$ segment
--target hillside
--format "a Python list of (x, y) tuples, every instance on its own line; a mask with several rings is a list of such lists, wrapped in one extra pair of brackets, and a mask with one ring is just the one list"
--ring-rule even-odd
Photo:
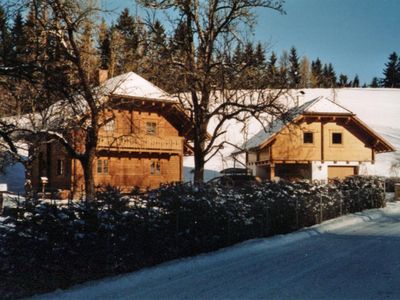
[[(297, 101), (299, 105), (316, 98), (322, 96), (335, 101), (356, 114), (359, 118), (387, 140), (398, 149), (400, 149), (400, 89), (366, 88), (344, 88), (340, 89), (310, 89), (294, 90), (290, 92), (293, 99), (293, 105)], [(366, 175), (400, 175), (400, 169), (394, 170), (391, 167), (394, 162), (400, 162), (400, 150), (395, 152), (376, 155), (376, 164), (368, 168), (361, 166), (360, 173)], [(226, 126), (227, 132), (223, 138), (234, 144), (239, 145), (262, 129), (258, 121), (254, 120), (248, 124), (247, 135), (242, 132), (243, 125), (233, 122)], [(223, 150), (206, 164), (206, 168), (212, 170), (220, 170), (224, 168), (233, 166), (233, 161), (229, 156), (236, 149), (231, 146), (226, 146)], [(185, 160), (184, 165), (188, 167), (193, 166), (193, 159), (190, 157)]]

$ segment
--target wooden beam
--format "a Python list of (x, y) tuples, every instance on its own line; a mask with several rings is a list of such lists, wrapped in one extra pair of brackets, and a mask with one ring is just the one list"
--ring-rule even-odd
[(320, 149), (321, 153), (321, 161), (324, 162), (324, 124), (321, 120), (321, 145)]
[(275, 165), (270, 165), (270, 179), (272, 180), (275, 176)]
[(375, 162), (375, 149), (373, 148), (372, 147), (371, 152), (372, 164), (376, 163)]

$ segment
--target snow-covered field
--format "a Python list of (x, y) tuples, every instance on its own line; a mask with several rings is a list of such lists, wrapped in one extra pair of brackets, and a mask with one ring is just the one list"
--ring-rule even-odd
[(241, 244), (212, 253), (175, 261), (151, 268), (125, 275), (88, 283), (71, 289), (39, 296), (35, 299), (173, 299), (400, 299), (400, 203), (389, 203), (387, 208), (370, 210), (328, 221), (301, 231), (286, 235), (248, 241)]
[[(354, 113), (364, 122), (390, 142), (397, 149), (400, 149), (400, 89), (368, 88), (356, 88), (324, 89), (311, 89), (293, 90), (291, 93), (293, 100), (292, 104), (297, 101), (299, 105), (316, 98), (322, 96), (334, 101), (348, 109)], [(394, 153), (380, 154), (376, 156), (376, 164), (366, 169), (362, 168), (364, 175), (373, 175), (400, 176), (400, 169), (395, 170), (391, 168), (393, 162), (397, 161), (400, 162), (400, 152), (398, 150)], [(226, 144), (220, 155), (217, 155), (206, 164), (206, 168), (210, 170), (220, 170), (224, 168), (233, 166), (233, 160), (229, 158), (230, 154), (236, 149)], [(227, 132), (223, 138), (236, 145), (242, 145), (246, 137), (241, 131), (242, 125), (233, 121), (226, 126)], [(247, 134), (247, 139), (252, 137), (261, 129), (261, 125), (256, 121), (249, 123)], [(194, 165), (192, 156), (185, 159), (184, 165), (189, 167)]]

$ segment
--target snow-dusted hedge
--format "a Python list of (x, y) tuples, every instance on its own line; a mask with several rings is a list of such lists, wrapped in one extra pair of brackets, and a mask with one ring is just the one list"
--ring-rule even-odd
[(387, 177), (386, 179), (385, 177), (385, 182), (386, 192), (395, 192), (395, 184), (400, 184), (400, 177)]
[(342, 182), (338, 181), (331, 185), (322, 185), (305, 182), (290, 183), (284, 182), (268, 182), (259, 185), (240, 187), (234, 189), (206, 185), (199, 187), (186, 184), (163, 187), (144, 196), (135, 196), (134, 200), (122, 196), (118, 190), (108, 187), (98, 194), (99, 201), (92, 204), (74, 204), (67, 207), (61, 207), (44, 203), (29, 203), (16, 211), (15, 216), (6, 218), (0, 228), (0, 293), (3, 298), (21, 296), (34, 292), (50, 290), (86, 280), (129, 271), (168, 260), (213, 250), (247, 239), (288, 232), (343, 214), (385, 205), (383, 185), (379, 178), (353, 177)]

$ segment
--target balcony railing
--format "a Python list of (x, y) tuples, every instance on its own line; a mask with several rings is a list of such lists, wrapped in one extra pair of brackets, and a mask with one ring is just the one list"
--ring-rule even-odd
[(100, 136), (98, 140), (98, 148), (103, 149), (121, 151), (145, 151), (149, 152), (152, 151), (179, 152), (183, 151), (183, 137), (171, 136), (162, 137), (143, 135), (127, 135), (118, 137), (114, 136)]

